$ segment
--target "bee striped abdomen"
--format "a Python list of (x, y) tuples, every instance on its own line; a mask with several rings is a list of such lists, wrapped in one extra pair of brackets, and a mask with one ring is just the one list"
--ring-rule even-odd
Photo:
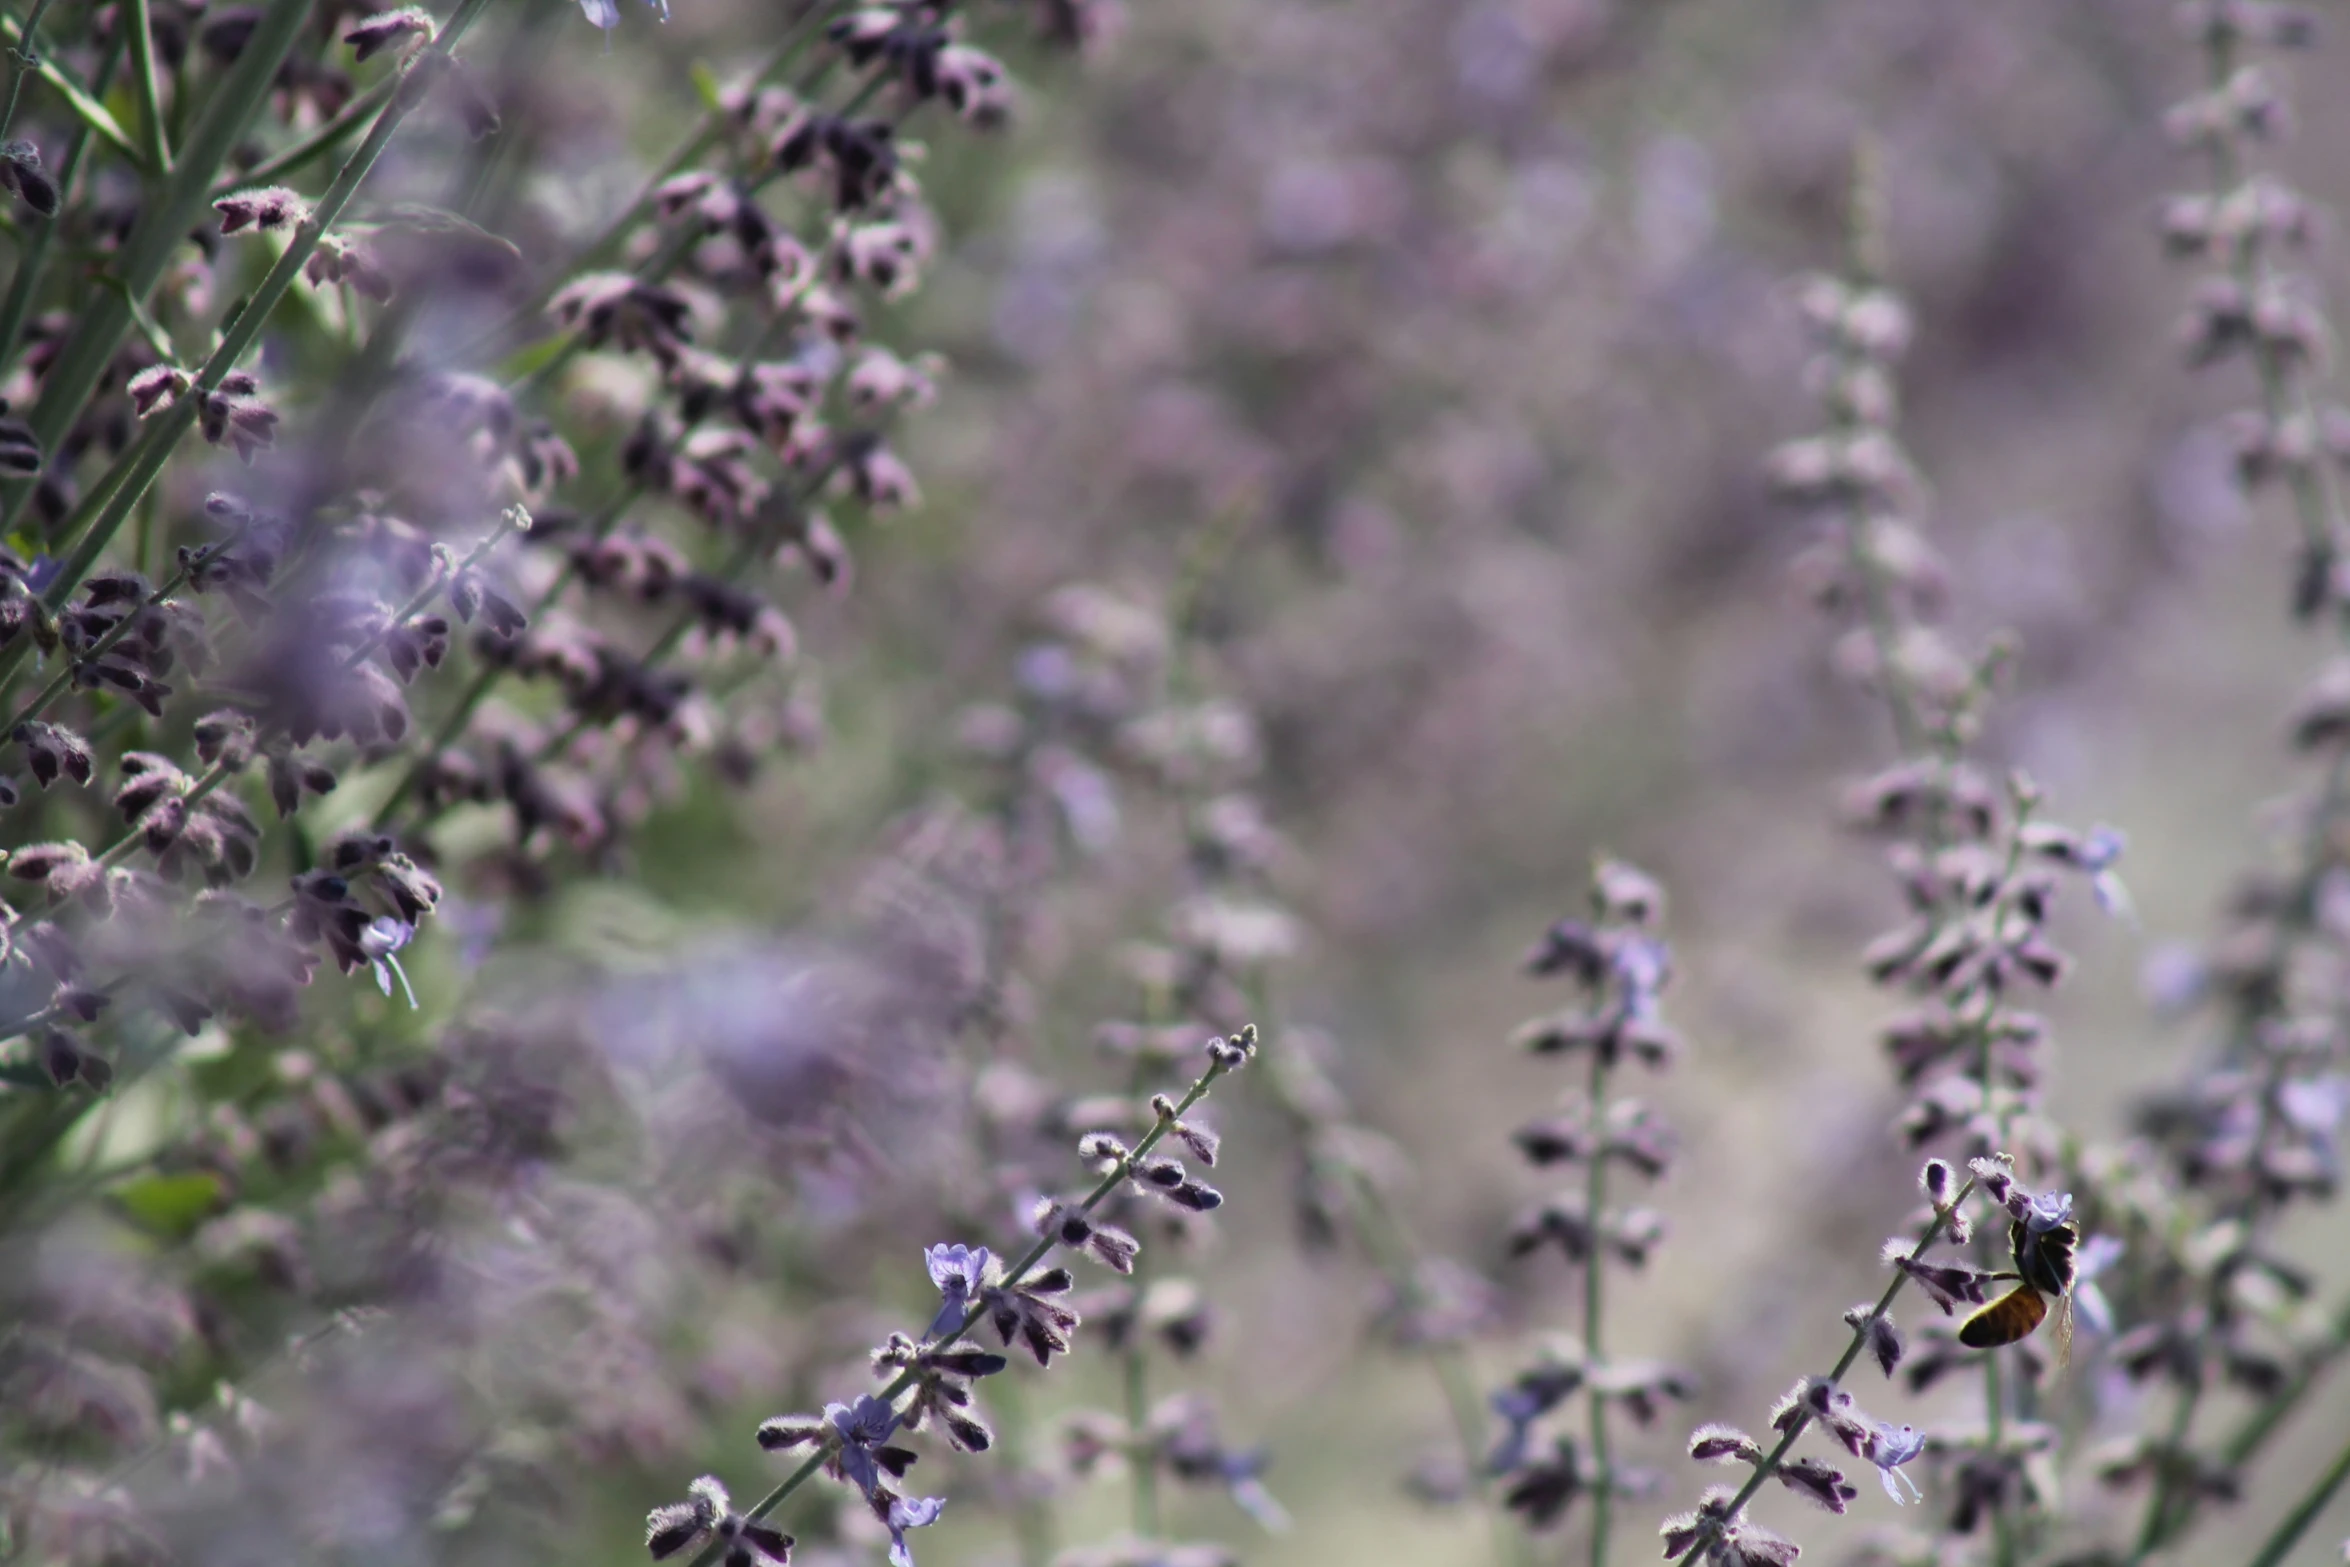
[(1973, 1314), (1961, 1325), (1958, 1336), (1960, 1343), (1970, 1348), (1987, 1349), (2016, 1343), (2031, 1334), (2046, 1317), (2048, 1309), (2046, 1297), (2029, 1283), (2020, 1283), (2010, 1292)]

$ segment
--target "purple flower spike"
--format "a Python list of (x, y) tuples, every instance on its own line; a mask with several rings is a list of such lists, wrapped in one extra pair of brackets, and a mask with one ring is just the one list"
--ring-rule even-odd
[(941, 1292), (943, 1305), (927, 1331), (927, 1336), (934, 1339), (959, 1330), (969, 1313), (973, 1298), (981, 1286), (991, 1257), (988, 1248), (941, 1244), (926, 1249), (926, 1263), (931, 1281)]

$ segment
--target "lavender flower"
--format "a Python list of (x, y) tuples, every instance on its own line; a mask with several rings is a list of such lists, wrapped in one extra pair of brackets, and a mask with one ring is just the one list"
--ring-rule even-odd
[(914, 1560), (905, 1535), (908, 1529), (928, 1526), (937, 1520), (947, 1502), (941, 1497), (917, 1498), (895, 1497), (890, 1500), (884, 1521), (889, 1531), (892, 1543), (888, 1555), (892, 1567), (914, 1567)]
[[(620, 24), (620, 13), (617, 0), (580, 0), (584, 14), (590, 23), (608, 34)], [(657, 10), (663, 23), (670, 19), (669, 0), (647, 0), (648, 5)]]
[(402, 990), (413, 1010), (419, 1005), (409, 981), (396, 953), (412, 941), (416, 932), (413, 923), (386, 914), (376, 918), (358, 935), (357, 946), (360, 955), (369, 961), (382, 993), (390, 996), (393, 976), (398, 977)]
[(1923, 1494), (1912, 1477), (1901, 1472), (1902, 1467), (1922, 1453), (1926, 1444), (1925, 1435), (1913, 1426), (1881, 1423), (1876, 1426), (1867, 1456), (1879, 1468), (1881, 1482), (1889, 1497), (1899, 1506), (1905, 1503), (1895, 1480), (1908, 1488), (1911, 1497), (1922, 1501)]
[(940, 1244), (926, 1249), (926, 1263), (931, 1280), (942, 1294), (942, 1306), (927, 1331), (927, 1336), (935, 1339), (958, 1330), (968, 1315), (977, 1291), (981, 1288), (992, 1256), (986, 1247)]
[(880, 1487), (885, 1445), (900, 1423), (900, 1415), (890, 1403), (871, 1394), (862, 1395), (852, 1404), (829, 1403), (823, 1412), (842, 1440), (838, 1458), (842, 1475), (871, 1498)]

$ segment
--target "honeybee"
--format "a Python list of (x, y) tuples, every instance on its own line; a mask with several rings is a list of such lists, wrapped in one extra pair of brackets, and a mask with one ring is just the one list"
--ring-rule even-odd
[(2033, 1333), (2049, 1315), (2051, 1298), (2057, 1303), (2060, 1361), (2070, 1344), (2071, 1294), (2076, 1279), (2076, 1251), (2080, 1238), (2070, 1193), (2044, 1193), (2029, 1200), (2021, 1215), (2012, 1220), (2009, 1234), (2016, 1268), (1990, 1277), (2017, 1281), (2013, 1289), (1968, 1317), (1959, 1330), (1959, 1341), (1969, 1348), (1993, 1348), (2015, 1343)]

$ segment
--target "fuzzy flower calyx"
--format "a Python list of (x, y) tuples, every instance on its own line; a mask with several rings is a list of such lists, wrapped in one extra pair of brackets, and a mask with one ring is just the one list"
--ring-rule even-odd
[(725, 1567), (782, 1567), (789, 1562), (793, 1538), (772, 1527), (734, 1511), (724, 1485), (713, 1477), (705, 1476), (692, 1483), (687, 1501), (655, 1508), (647, 1517), (647, 1549), (656, 1561), (666, 1560), (714, 1538), (723, 1545)]

